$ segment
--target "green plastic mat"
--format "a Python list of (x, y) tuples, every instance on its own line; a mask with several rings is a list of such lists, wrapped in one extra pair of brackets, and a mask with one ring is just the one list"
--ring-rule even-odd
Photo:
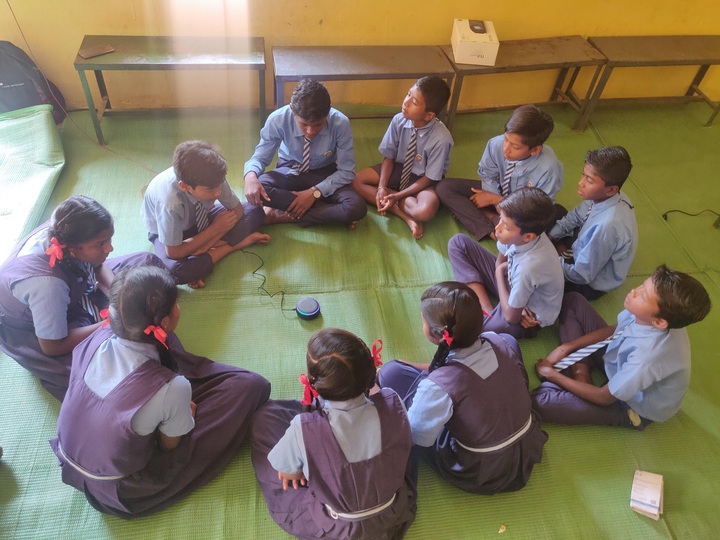
[(63, 147), (52, 117), (52, 105), (39, 105), (0, 114), (0, 186), (2, 190), (0, 194), (0, 260), (4, 260), (18, 239), (39, 224), (48, 201), (62, 170), (64, 163)]
[[(368, 342), (381, 337), (384, 342), (383, 358), (429, 361), (435, 349), (423, 336), (419, 312), (419, 296), (430, 283), (453, 278), (446, 251), (448, 237), (463, 230), (444, 209), (425, 228), (425, 237), (416, 242), (400, 219), (380, 217), (373, 209), (353, 232), (336, 225), (305, 230), (290, 224), (267, 227), (272, 243), (231, 255), (220, 263), (201, 291), (182, 287), (179, 335), (188, 350), (257, 371), (272, 381), (274, 398), (301, 397), (297, 375), (304, 371), (305, 344), (312, 333), (325, 325), (351, 329)], [(495, 538), (504, 524), (503, 538), (712, 538), (720, 528), (716, 499), (720, 486), (720, 410), (717, 330), (720, 317), (716, 309), (706, 321), (690, 328), (693, 351), (693, 379), (680, 414), (641, 433), (616, 428), (545, 426), (550, 436), (543, 459), (522, 491), (489, 497), (468, 495), (443, 482), (425, 464), (420, 467), (418, 516), (406, 538)], [(626, 285), (594, 303), (606, 320), (613, 321), (629, 288), (637, 285), (661, 262), (692, 273), (707, 286), (716, 305), (720, 303), (718, 232), (711, 212), (695, 217), (665, 212), (676, 207), (693, 214), (705, 208), (720, 209), (714, 171), (720, 170), (720, 127), (702, 128), (707, 109), (701, 104), (674, 107), (600, 107), (594, 114), (592, 127), (583, 133), (572, 132), (573, 110), (559, 105), (547, 108), (557, 124), (549, 142), (565, 165), (565, 186), (558, 200), (569, 208), (577, 203), (576, 186), (586, 150), (606, 144), (626, 145), (635, 165), (625, 189), (636, 206), (641, 238), (638, 253)], [(0, 356), (0, 443), (6, 451), (0, 465), (0, 538), (223, 538), (276, 539), (288, 537), (270, 518), (254, 477), (247, 445), (219, 477), (178, 504), (158, 514), (130, 522), (96, 513), (80, 493), (61, 483), (57, 462), (47, 442), (54, 434), (59, 407), (31, 376), (9, 359)], [(219, 145), (228, 161), (230, 184), (241, 193), (242, 166), (256, 145), (259, 126), (253, 111), (195, 110), (109, 114), (102, 122), (109, 149), (99, 148), (93, 141), (88, 112), (73, 113), (61, 131), (68, 162), (44, 215), (68, 195), (80, 193), (99, 199), (116, 218), (115, 252), (151, 249), (139, 218), (142, 187), (158, 172), (170, 166), (173, 147), (183, 140), (202, 137)], [(501, 133), (510, 111), (458, 116), (450, 175), (473, 178), (487, 138)], [(636, 468), (665, 475), (665, 513), (658, 523), (629, 509), (630, 486)], [(358, 167), (370, 166), (380, 160), (377, 148), (389, 120), (352, 120)], [(557, 345), (556, 328), (546, 328), (534, 339), (520, 342), (533, 386), (539, 384), (532, 363)], [(298, 299), (309, 294), (320, 301), (323, 315), (315, 321), (302, 321), (291, 311)]]

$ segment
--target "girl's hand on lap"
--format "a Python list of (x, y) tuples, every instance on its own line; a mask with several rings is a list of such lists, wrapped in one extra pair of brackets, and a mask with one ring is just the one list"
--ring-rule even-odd
[(278, 479), (282, 481), (283, 490), (287, 490), (290, 485), (292, 484), (293, 489), (297, 490), (299, 486), (304, 486), (308, 483), (302, 471), (295, 473), (283, 473), (278, 470)]

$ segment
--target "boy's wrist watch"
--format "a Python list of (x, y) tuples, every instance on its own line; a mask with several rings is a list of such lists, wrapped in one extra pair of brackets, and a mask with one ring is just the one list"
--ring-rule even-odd
[(321, 191), (317, 188), (315, 186), (313, 193), (313, 197), (316, 199), (318, 199), (322, 197), (322, 195)]

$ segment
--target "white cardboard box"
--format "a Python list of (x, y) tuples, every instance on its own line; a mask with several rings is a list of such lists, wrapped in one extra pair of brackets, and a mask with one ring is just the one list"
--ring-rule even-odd
[(460, 63), (490, 66), (494, 66), (499, 46), (499, 42), (492, 21), (486, 21), (463, 19), (454, 19), (451, 42), (455, 62)]

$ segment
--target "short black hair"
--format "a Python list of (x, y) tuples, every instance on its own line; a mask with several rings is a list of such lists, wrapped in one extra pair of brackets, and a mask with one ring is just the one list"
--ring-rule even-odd
[(632, 167), (631, 159), (626, 149), (621, 146), (610, 146), (601, 148), (594, 150), (590, 150), (586, 153), (585, 162), (593, 167), (597, 172), (607, 187), (612, 186), (616, 186), (620, 189), (628, 177)]
[(533, 148), (544, 144), (554, 129), (554, 123), (552, 117), (548, 114), (542, 111), (535, 105), (528, 104), (519, 107), (515, 109), (505, 125), (505, 132), (518, 134), (526, 146)]
[(498, 204), (498, 208), (518, 226), (523, 234), (528, 233), (542, 234), (546, 230), (554, 216), (554, 206), (550, 197), (541, 189), (534, 187), (525, 187), (514, 191)]
[(451, 94), (450, 88), (444, 79), (437, 76), (426, 76), (417, 80), (415, 85), (422, 94), (425, 101), (425, 107), (427, 112), (432, 112), (438, 115), (446, 106)]
[(698, 280), (688, 274), (670, 269), (664, 265), (660, 265), (653, 273), (651, 278), (658, 298), (659, 311), (656, 317), (666, 320), (669, 328), (682, 328), (702, 320), (707, 316), (711, 308), (711, 301), (705, 288)]
[(173, 159), (173, 168), (177, 179), (194, 188), (201, 186), (212, 188), (219, 186), (226, 179), (227, 169), (227, 164), (217, 147), (205, 141), (199, 140), (191, 140), (180, 143), (175, 149)]
[(320, 82), (309, 79), (302, 79), (294, 91), (290, 100), (290, 106), (293, 113), (297, 116), (308, 122), (314, 122), (325, 119), (329, 115), (331, 106), (331, 101), (329, 93), (325, 86)]

